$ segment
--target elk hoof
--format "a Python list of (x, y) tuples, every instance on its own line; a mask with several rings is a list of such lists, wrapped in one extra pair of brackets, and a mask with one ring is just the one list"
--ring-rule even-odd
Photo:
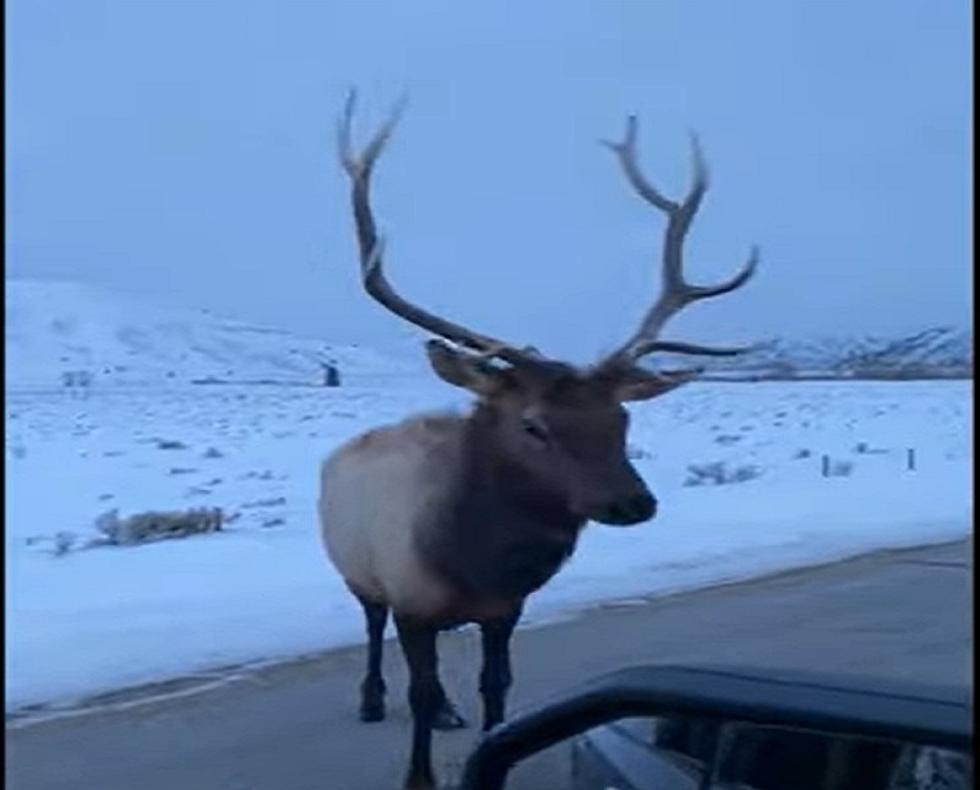
[(385, 706), (382, 701), (381, 703), (369, 703), (362, 706), (360, 710), (360, 721), (367, 723), (379, 722), (385, 720)]
[(456, 710), (452, 703), (446, 700), (436, 715), (432, 726), (436, 730), (444, 731), (464, 728), (468, 726), (466, 721)]

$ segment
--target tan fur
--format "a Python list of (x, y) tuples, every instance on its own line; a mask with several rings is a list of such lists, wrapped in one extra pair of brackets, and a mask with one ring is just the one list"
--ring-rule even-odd
[(464, 418), (448, 414), (419, 417), (361, 435), (335, 451), (322, 465), (319, 510), (322, 536), (328, 556), (354, 592), (380, 603), (385, 603), (404, 614), (434, 617), (452, 607), (452, 590), (427, 568), (416, 547), (415, 534), (453, 491), (448, 483), (461, 455)]

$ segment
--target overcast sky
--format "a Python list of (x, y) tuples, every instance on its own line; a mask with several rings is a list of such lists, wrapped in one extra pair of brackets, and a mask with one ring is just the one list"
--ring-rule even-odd
[(627, 112), (640, 115), (642, 157), (651, 178), (667, 193), (681, 196), (689, 179), (688, 128), (700, 133), (712, 171), (712, 186), (688, 244), (688, 269), (696, 280), (720, 278), (741, 264), (752, 241), (762, 246), (761, 271), (745, 290), (676, 319), (671, 336), (731, 343), (770, 334), (904, 330), (937, 323), (968, 323), (970, 312), (970, 48), (971, 4), (965, 0), (833, 0), (461, 2), (234, 0), (7, 0), (7, 276), (83, 280), (339, 340), (383, 343), (405, 336), (398, 323), (360, 293), (346, 184), (335, 158), (333, 128), (348, 86), (360, 86), (362, 133), (378, 121), (401, 92), (408, 91), (411, 106), (376, 175), (377, 214), (388, 237), (388, 273), (404, 294), (475, 328), (583, 361), (630, 330), (658, 286), (656, 267), (664, 219), (630, 192), (599, 138), (619, 136)]

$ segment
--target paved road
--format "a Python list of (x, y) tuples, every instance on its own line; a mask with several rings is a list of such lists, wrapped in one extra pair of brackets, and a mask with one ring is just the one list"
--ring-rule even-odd
[[(875, 555), (832, 566), (656, 600), (630, 607), (603, 607), (573, 621), (517, 632), (514, 648), (517, 680), (513, 695), (516, 706), (540, 700), (591, 675), (634, 663), (694, 660), (856, 672), (941, 682), (971, 682), (972, 562), (968, 543)], [(395, 647), (389, 643), (387, 674), (391, 691), (389, 721), (365, 726), (355, 720), (355, 693), (363, 658), (360, 649), (348, 649), (258, 672), (244, 680), (183, 698), (147, 703), (124, 711), (107, 710), (7, 730), (7, 786), (13, 790), (388, 790), (398, 787), (407, 748), (408, 714), (403, 701), (405, 677)], [(447, 688), (473, 722), (479, 720), (475, 679), (479, 650), (476, 633), (445, 634), (441, 648)], [(562, 789), (566, 754), (561, 748), (521, 766), (512, 785), (523, 790)], [(437, 763), (443, 780), (455, 778), (476, 730), (437, 735)]]

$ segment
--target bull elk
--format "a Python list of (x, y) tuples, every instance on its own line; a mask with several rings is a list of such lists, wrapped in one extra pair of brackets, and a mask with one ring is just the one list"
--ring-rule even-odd
[(483, 664), (479, 679), (485, 731), (503, 720), (511, 676), (509, 642), (527, 596), (544, 585), (572, 554), (586, 521), (627, 527), (653, 518), (657, 502), (626, 456), (627, 414), (622, 403), (656, 398), (697, 377), (699, 369), (657, 373), (638, 366), (639, 359), (656, 351), (724, 357), (746, 349), (709, 347), (659, 338), (669, 318), (691, 303), (734, 291), (748, 281), (757, 267), (757, 248), (734, 278), (712, 287), (687, 283), (682, 270), (682, 245), (708, 186), (707, 170), (697, 139), (693, 139), (693, 184), (682, 202), (668, 198), (644, 176), (636, 159), (637, 121), (630, 117), (622, 142), (608, 143), (633, 190), (668, 218), (662, 256), (663, 290), (628, 341), (594, 366), (583, 369), (465, 328), (406, 300), (392, 286), (384, 272), (384, 240), (377, 231), (369, 197), (372, 172), (401, 114), (396, 110), (357, 155), (351, 145), (351, 129), (355, 104), (352, 92), (339, 125), (340, 157), (349, 179), (363, 285), (368, 294), (394, 314), (437, 337), (425, 345), (435, 375), (478, 396), (470, 414), (432, 414), (368, 432), (337, 449), (322, 465), (319, 516), (327, 554), (364, 610), (368, 640), (367, 670), (361, 686), (360, 718), (364, 721), (383, 720), (385, 685), (381, 671), (383, 633), (391, 612), (410, 675), (408, 698), (414, 723), (407, 788), (432, 788), (431, 731), (466, 726), (441, 686), (437, 666), (437, 633), (464, 623), (478, 623), (482, 633)]

